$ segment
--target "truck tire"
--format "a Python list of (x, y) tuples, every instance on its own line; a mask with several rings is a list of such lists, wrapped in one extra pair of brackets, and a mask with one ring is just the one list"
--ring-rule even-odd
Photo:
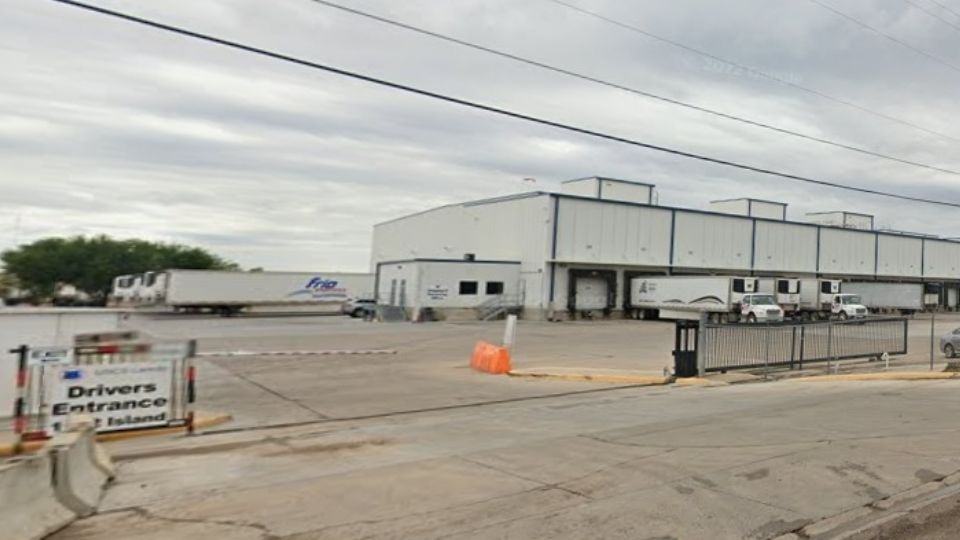
[(845, 321), (848, 320), (848, 315), (846, 311), (841, 311), (839, 314), (839, 318), (841, 321)]
[(746, 320), (747, 324), (752, 324), (756, 323), (756, 315), (752, 313), (751, 313), (747, 315)]

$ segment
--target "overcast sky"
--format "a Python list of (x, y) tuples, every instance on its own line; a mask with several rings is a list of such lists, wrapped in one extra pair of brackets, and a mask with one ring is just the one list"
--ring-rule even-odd
[[(802, 221), (806, 212), (842, 209), (876, 214), (878, 226), (960, 237), (959, 211), (811, 186), (666, 155), (469, 110), (129, 24), (45, 0), (4, 0), (0, 10), (0, 250), (45, 236), (102, 233), (202, 245), (245, 266), (281, 270), (367, 270), (372, 224), (439, 205), (535, 189), (558, 190), (560, 181), (594, 174), (656, 183), (661, 205), (704, 208), (710, 199), (747, 196), (789, 202), (788, 218)], [(339, 12), (307, 0), (89, 0), (98, 4), (303, 58), (621, 136), (807, 176), (960, 203), (960, 177), (923, 170), (761, 130), (527, 66)], [(908, 159), (960, 170), (959, 142), (927, 134), (757, 77), (542, 0), (342, 0), (345, 4), (617, 83)], [(863, 29), (807, 0), (637, 0), (568, 0), (586, 8), (865, 107), (960, 139), (960, 73)], [(960, 18), (927, 0), (915, 0), (957, 26), (953, 27), (900, 0), (821, 0), (960, 67)], [(958, 0), (938, 0), (959, 12)]]

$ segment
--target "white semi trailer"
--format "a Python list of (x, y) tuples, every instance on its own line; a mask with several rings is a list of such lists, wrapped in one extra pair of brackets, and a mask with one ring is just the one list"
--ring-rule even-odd
[[(843, 292), (860, 296), (864, 305), (872, 311), (896, 310), (905, 313), (911, 313), (923, 310), (925, 305), (924, 285), (920, 283), (863, 282), (845, 282), (843, 286)], [(933, 295), (935, 300), (931, 303), (936, 303), (937, 295)]]
[(759, 278), (759, 292), (765, 293), (774, 296), (777, 304), (784, 310), (786, 315), (791, 316), (796, 315), (800, 309), (800, 300), (801, 280), (796, 278)]
[(753, 277), (715, 276), (671, 276), (667, 277), (638, 277), (631, 280), (631, 298), (630, 305), (635, 318), (697, 319), (701, 313), (708, 313), (712, 322), (778, 322), (783, 320), (784, 313), (771, 294), (758, 293), (758, 279)]
[[(126, 288), (113, 294), (132, 298), (134, 306), (172, 309), (176, 311), (209, 311), (229, 315), (248, 309), (263, 309), (326, 312), (339, 312), (345, 301), (361, 298), (373, 298), (373, 275), (360, 273), (250, 272), (194, 270), (168, 270), (144, 274), (137, 285), (139, 290), (132, 292)], [(119, 280), (126, 284), (128, 280)]]
[(840, 280), (830, 279), (812, 279), (800, 279), (800, 302), (797, 315), (806, 320), (823, 320), (832, 318), (845, 319), (866, 317), (868, 311), (857, 294), (847, 294), (846, 287)]

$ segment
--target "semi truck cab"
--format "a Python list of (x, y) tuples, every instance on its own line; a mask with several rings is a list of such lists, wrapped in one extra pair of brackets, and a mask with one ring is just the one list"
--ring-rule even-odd
[(740, 310), (741, 320), (745, 321), (749, 323), (756, 322), (782, 322), (784, 319), (784, 311), (777, 303), (775, 298), (770, 294), (762, 294), (752, 293), (743, 295), (740, 305)]
[(857, 318), (866, 318), (868, 310), (862, 303), (862, 299), (860, 295), (852, 294), (837, 294), (833, 296), (831, 308), (831, 315), (835, 316), (843, 320)]

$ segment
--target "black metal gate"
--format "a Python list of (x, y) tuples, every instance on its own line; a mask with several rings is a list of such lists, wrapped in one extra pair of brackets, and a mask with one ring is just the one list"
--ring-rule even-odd
[(885, 353), (897, 355), (907, 354), (908, 318), (884, 318), (878, 319), (800, 323), (751, 324), (705, 324), (702, 329), (701, 350), (697, 351), (704, 371), (724, 371), (734, 369), (752, 369), (764, 367), (788, 367), (792, 369), (802, 369), (804, 364), (847, 359), (879, 357)]

